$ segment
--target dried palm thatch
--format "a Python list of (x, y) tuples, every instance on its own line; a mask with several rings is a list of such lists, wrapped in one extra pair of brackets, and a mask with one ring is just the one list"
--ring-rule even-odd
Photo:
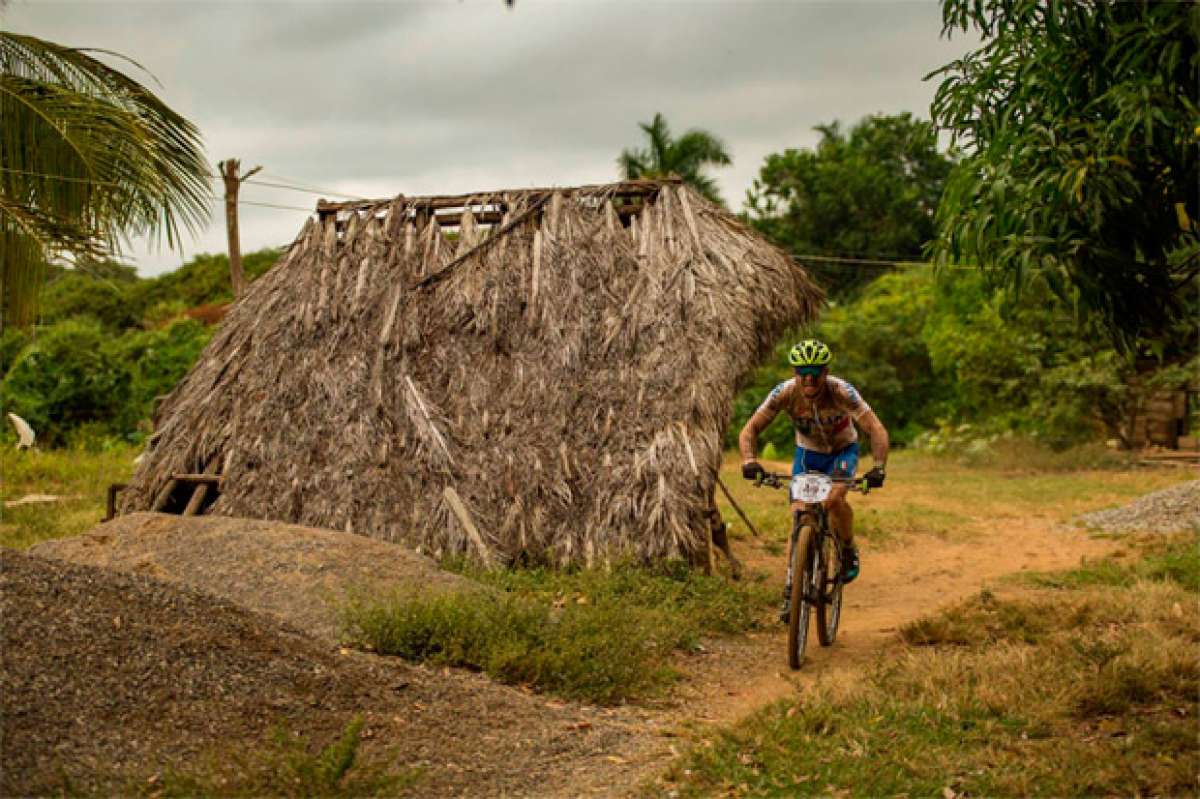
[(187, 502), (188, 496), (171, 497), (173, 473), (221, 473), (220, 491), (206, 512), (309, 524), (405, 543), (432, 554), (467, 552), (502, 560), (525, 556), (557, 563), (589, 563), (630, 555), (643, 559), (707, 554), (707, 520), (736, 386), (788, 325), (810, 320), (823, 297), (799, 265), (723, 210), (676, 181), (649, 182), (321, 206), (278, 264), (236, 303), (200, 360), (160, 407), (153, 444), (122, 499), (122, 513)]

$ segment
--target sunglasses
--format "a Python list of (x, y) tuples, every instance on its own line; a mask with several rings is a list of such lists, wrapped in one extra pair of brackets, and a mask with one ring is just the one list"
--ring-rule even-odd
[(816, 377), (821, 376), (824, 371), (824, 367), (820, 366), (801, 366), (796, 368), (796, 373), (801, 376)]

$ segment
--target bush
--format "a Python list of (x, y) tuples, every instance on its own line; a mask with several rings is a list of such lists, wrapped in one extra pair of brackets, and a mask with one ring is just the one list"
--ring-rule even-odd
[(755, 584), (733, 586), (718, 578), (698, 574), (679, 563), (653, 569), (625, 565), (609, 570), (557, 571), (539, 568), (470, 573), (497, 590), (414, 600), (364, 599), (350, 604), (343, 613), (344, 627), (352, 640), (377, 652), (411, 659), (478, 669), (502, 681), (530, 685), (568, 697), (608, 704), (654, 693), (675, 678), (667, 660), (672, 650), (695, 648), (702, 633), (732, 634), (754, 628), (774, 596)]
[(128, 407), (133, 379), (132, 371), (111, 350), (108, 337), (97, 321), (68, 320), (44, 330), (22, 350), (0, 384), (5, 408), (26, 419), (38, 434), (39, 442), (51, 446), (63, 443), (69, 430), (92, 422), (121, 433), (115, 422)]
[(212, 336), (213, 330), (194, 320), (182, 319), (156, 330), (131, 332), (114, 342), (114, 352), (131, 369), (133, 380), (129, 404), (120, 420), (121, 428), (129, 434), (140, 421), (151, 417), (157, 399), (169, 393), (191, 368)]
[[(848, 304), (831, 307), (820, 324), (809, 330), (789, 333), (737, 398), (726, 444), (733, 445), (742, 426), (775, 383), (790, 377), (785, 354), (795, 339), (812, 336), (824, 340), (834, 352), (833, 372), (855, 385), (887, 426), (894, 444), (953, 439), (951, 446), (969, 445), (981, 451), (1003, 434), (1016, 435), (1061, 450), (1112, 432), (1126, 418), (1131, 364), (1107, 345), (1086, 336), (1069, 310), (1043, 287), (1031, 286), (1018, 303), (1008, 302), (974, 271), (960, 270), (939, 276), (926, 269), (911, 269), (879, 277)], [(791, 448), (791, 430), (779, 422), (762, 438), (784, 451)]]

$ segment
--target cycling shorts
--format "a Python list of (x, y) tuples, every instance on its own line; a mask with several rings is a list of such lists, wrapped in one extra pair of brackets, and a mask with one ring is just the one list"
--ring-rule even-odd
[(801, 447), (796, 447), (792, 469), (792, 475), (800, 474), (810, 471), (818, 471), (831, 476), (846, 477), (853, 477), (856, 471), (859, 457), (859, 444), (855, 442), (834, 453), (821, 453)]

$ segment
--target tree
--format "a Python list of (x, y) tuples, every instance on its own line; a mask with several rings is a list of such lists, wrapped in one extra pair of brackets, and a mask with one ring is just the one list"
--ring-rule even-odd
[(1195, 3), (1009, 0), (943, 0), (943, 36), (978, 30), (983, 46), (933, 73), (943, 77), (932, 106), (933, 118), (966, 148), (966, 156), (951, 176), (938, 213), (939, 235), (932, 249), (940, 263), (963, 260), (981, 265), (995, 284), (1017, 291), (1036, 275), (1042, 277), (1058, 296), (1075, 305), (1126, 353), (1147, 343), (1161, 355), (1175, 346), (1194, 347), (1194, 334), (1179, 335), (1179, 327), (1195, 320), (1195, 282), (1200, 266), (1197, 195), (1198, 91), (1200, 7)]
[(181, 227), (194, 232), (207, 217), (208, 171), (197, 129), (139, 83), (93, 57), (90, 52), (0, 30), (0, 214), (0, 274), (3, 278), (0, 320), (20, 324), (30, 320), (46, 262), (56, 258), (99, 259), (114, 255), (129, 236), (149, 234), (154, 242), (165, 236), (168, 247), (177, 245)]
[(676, 175), (714, 202), (724, 205), (715, 181), (702, 171), (709, 165), (724, 166), (733, 163), (723, 141), (706, 131), (692, 128), (677, 139), (672, 138), (667, 122), (661, 113), (656, 113), (651, 123), (638, 123), (649, 141), (647, 149), (624, 149), (617, 160), (623, 179), (631, 180), (644, 178), (653, 179)]
[[(837, 121), (815, 128), (823, 135), (815, 149), (790, 149), (768, 156), (747, 196), (746, 206), (753, 225), (773, 241), (797, 254), (884, 259), (920, 259), (926, 244), (935, 236), (934, 214), (953, 161), (937, 149), (936, 133), (931, 123), (906, 114), (866, 116), (845, 134)], [(835, 297), (842, 296), (880, 274), (875, 267), (812, 261), (807, 264)]]

